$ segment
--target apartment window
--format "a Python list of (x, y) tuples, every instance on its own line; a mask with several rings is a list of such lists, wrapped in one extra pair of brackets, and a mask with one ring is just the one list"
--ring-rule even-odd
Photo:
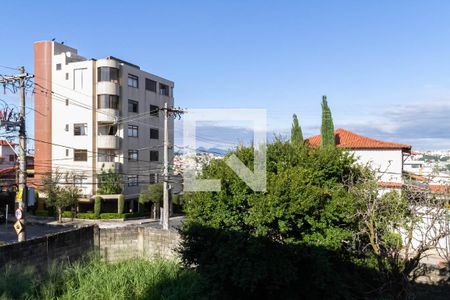
[(118, 83), (119, 77), (119, 70), (115, 68), (109, 67), (98, 67), (97, 74), (98, 74), (97, 78), (99, 82), (105, 81), (110, 82)]
[(65, 73), (65, 79), (68, 80), (69, 80), (69, 73)]
[(156, 90), (157, 82), (153, 80), (146, 78), (145, 82), (145, 86), (146, 90), (151, 91), (156, 93)]
[(69, 155), (69, 149), (66, 149), (65, 152), (66, 157), (70, 156)]
[(65, 101), (65, 105), (68, 106), (69, 104), (69, 99), (66, 98)]
[(138, 137), (138, 126), (132, 125), (128, 125), (128, 137)]
[(113, 95), (103, 94), (97, 96), (97, 107), (100, 109), (104, 108), (109, 109), (118, 109), (119, 102), (119, 98), (117, 95)]
[(127, 185), (130, 186), (138, 186), (139, 182), (138, 181), (138, 175), (128, 175), (127, 178)]
[(138, 150), (128, 150), (128, 161), (138, 161)]
[(138, 113), (138, 102), (133, 100), (128, 100), (128, 112)]
[(100, 162), (114, 162), (115, 155), (115, 151), (114, 150), (106, 149), (99, 149), (98, 152), (97, 161)]
[(117, 125), (111, 124), (99, 124), (98, 127), (98, 131), (97, 131), (99, 136), (106, 135), (116, 135), (117, 131)]
[(75, 149), (74, 152), (74, 161), (87, 161), (87, 150), (85, 149)]
[(159, 139), (159, 130), (157, 129), (151, 128), (150, 131), (150, 139)]
[(82, 136), (87, 135), (87, 123), (81, 123), (79, 124), (74, 124), (74, 135), (77, 136)]
[(9, 160), (10, 162), (14, 162), (16, 160), (16, 156), (14, 155), (9, 155)]
[(149, 176), (149, 183), (152, 184), (157, 183), (157, 174), (155, 173), (151, 174)]
[(159, 115), (159, 107), (155, 105), (150, 105), (150, 114), (151, 116), (155, 116), (158, 117)]
[(62, 68), (62, 67), (61, 63), (57, 63), (59, 64), (56, 64), (56, 70), (61, 70)]
[(161, 83), (159, 83), (159, 87), (160, 95), (169, 96), (169, 86)]
[(128, 74), (128, 86), (131, 87), (137, 88), (139, 87), (138, 78), (137, 76), (130, 74)]
[(150, 161), (159, 161), (159, 152), (157, 151), (151, 150), (150, 153)]
[(88, 77), (86, 74), (87, 74), (87, 69), (85, 68), (81, 69), (76, 69), (72, 70), (74, 71), (73, 81), (74, 83), (74, 90), (83, 90), (85, 85), (84, 82)]
[(69, 131), (69, 124), (65, 124), (65, 131)]

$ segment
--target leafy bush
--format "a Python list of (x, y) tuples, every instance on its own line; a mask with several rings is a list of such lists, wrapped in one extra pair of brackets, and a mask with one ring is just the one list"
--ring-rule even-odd
[(101, 217), (100, 216), (101, 210), (101, 203), (102, 199), (101, 197), (97, 195), (95, 198), (94, 205), (94, 212), (97, 218)]
[(124, 212), (124, 198), (123, 194), (120, 194), (118, 198), (118, 213), (121, 214)]
[[(42, 217), (47, 217), (49, 216), (49, 212), (46, 210), (36, 210), (34, 213), (35, 216)], [(68, 212), (64, 212), (63, 214), (66, 213)]]
[[(221, 191), (188, 193), (184, 196), (187, 219), (182, 230), (183, 246), (180, 251), (186, 266), (194, 266), (208, 282), (222, 292), (232, 293), (230, 297), (243, 294), (250, 298), (268, 296), (274, 297), (284, 294), (288, 298), (302, 290), (306, 298), (348, 298), (350, 292), (349, 284), (355, 285), (351, 289), (359, 289), (360, 285), (346, 280), (347, 276), (354, 279), (350, 272), (352, 265), (347, 266), (348, 253), (345, 249), (352, 246), (358, 227), (354, 217), (354, 202), (343, 183), (359, 180), (360, 168), (354, 165), (354, 159), (344, 151), (331, 147), (316, 149), (279, 141), (267, 146), (267, 192), (254, 192), (227, 166), (224, 160), (215, 160), (203, 170), (203, 178), (221, 178)], [(234, 154), (248, 167), (253, 167), (253, 148), (239, 147)], [(340, 272), (341, 268), (347, 272)]]
[[(132, 213), (124, 213), (120, 214), (116, 213), (102, 213), (98, 216), (97, 217), (95, 213), (89, 212), (85, 212), (87, 213), (76, 213), (75, 218), (82, 219), (129, 219), (141, 217), (149, 217), (144, 213), (139, 213), (138, 212)], [(70, 218), (72, 217), (71, 212), (64, 212), (63, 215), (64, 218)]]

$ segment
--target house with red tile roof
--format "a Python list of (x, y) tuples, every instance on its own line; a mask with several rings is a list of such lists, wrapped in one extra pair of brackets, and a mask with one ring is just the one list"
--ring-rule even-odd
[(13, 149), (16, 145), (15, 143), (9, 142), (5, 140), (0, 140), (0, 170), (13, 167), (16, 164), (17, 156)]
[[(384, 190), (399, 190), (403, 184), (403, 163), (406, 156), (410, 154), (411, 150), (411, 146), (409, 145), (392, 142), (378, 140), (360, 135), (345, 129), (335, 129), (335, 137), (336, 147), (346, 149), (355, 156), (358, 162), (363, 165), (367, 165), (375, 172), (381, 189)], [(319, 147), (321, 143), (321, 135), (316, 135), (305, 140), (309, 145)]]

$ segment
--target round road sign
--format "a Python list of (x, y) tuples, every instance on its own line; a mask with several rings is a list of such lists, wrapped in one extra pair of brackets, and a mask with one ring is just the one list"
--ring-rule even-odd
[(15, 212), (15, 216), (17, 220), (21, 220), (22, 218), (22, 210), (21, 208), (17, 208)]

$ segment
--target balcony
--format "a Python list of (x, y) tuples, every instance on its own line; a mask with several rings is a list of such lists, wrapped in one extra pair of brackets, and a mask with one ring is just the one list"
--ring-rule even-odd
[(113, 149), (115, 150), (120, 148), (120, 138), (119, 136), (111, 135), (101, 135), (97, 136), (97, 148), (106, 149)]
[(100, 108), (102, 109), (97, 109), (97, 121), (99, 122), (116, 123), (119, 117), (119, 111), (118, 109), (106, 108)]
[(105, 94), (114, 95), (120, 96), (120, 85), (117, 83), (107, 81), (103, 81), (101, 82), (97, 82), (97, 91), (96, 89), (97, 95)]
[(109, 170), (111, 170), (117, 172), (121, 172), (121, 170), (122, 164), (119, 162), (97, 162), (97, 169), (98, 173), (103, 167), (103, 170), (107, 172)]

